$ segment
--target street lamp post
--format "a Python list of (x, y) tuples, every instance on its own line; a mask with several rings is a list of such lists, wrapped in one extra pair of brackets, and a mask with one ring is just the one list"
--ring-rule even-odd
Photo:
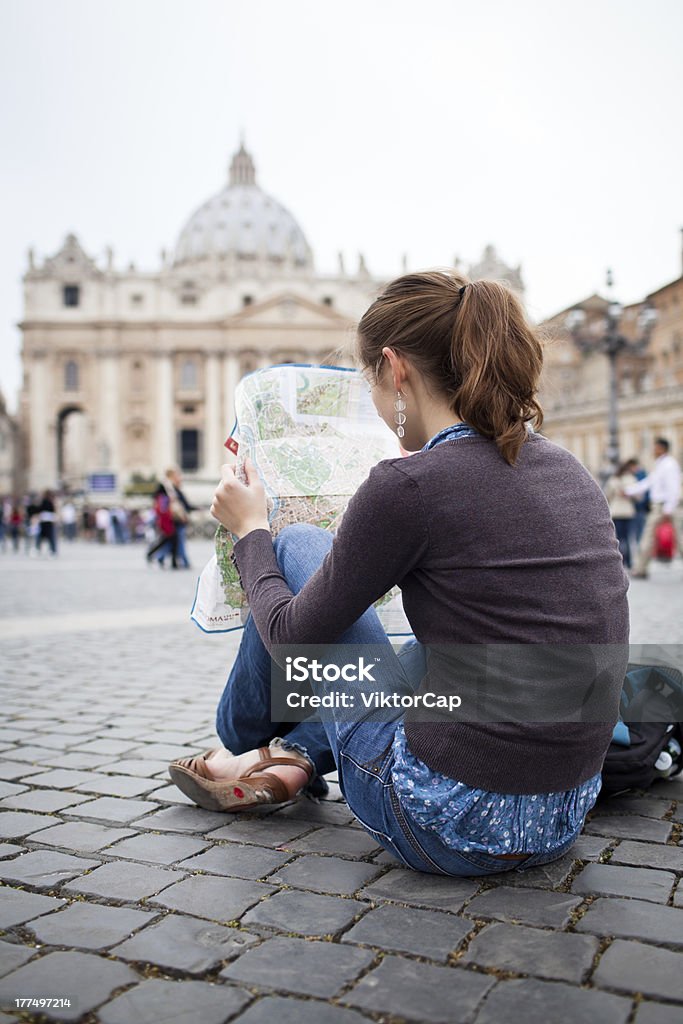
[[(607, 356), (609, 365), (608, 442), (606, 457), (609, 475), (615, 473), (619, 465), (618, 375), (618, 360), (621, 353), (642, 354), (647, 348), (657, 316), (655, 309), (646, 301), (639, 314), (637, 322), (638, 333), (636, 339), (629, 339), (619, 332), (623, 310), (622, 305), (610, 297), (605, 314), (589, 322), (585, 310), (580, 306), (575, 307), (567, 316), (566, 325), (577, 348), (583, 353), (600, 352)], [(607, 285), (611, 292), (613, 283), (612, 272), (607, 270)]]

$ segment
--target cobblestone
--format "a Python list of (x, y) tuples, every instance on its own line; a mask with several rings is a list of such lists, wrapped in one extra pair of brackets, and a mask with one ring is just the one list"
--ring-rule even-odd
[[(672, 1024), (682, 1018), (683, 852), (683, 779), (655, 783), (649, 792), (602, 800), (572, 850), (557, 862), (530, 870), (472, 879), (421, 875), (398, 864), (358, 824), (332, 781), (329, 798), (233, 816), (196, 809), (168, 781), (166, 760), (214, 746), (214, 707), (235, 651), (238, 634), (207, 638), (186, 621), (195, 586), (191, 573), (148, 573), (140, 549), (73, 545), (51, 561), (5, 556), (2, 565), (10, 584), (0, 596), (3, 644), (3, 724), (0, 730), (0, 952), (3, 1020), (14, 1020), (16, 995), (70, 995), (73, 1006), (57, 1018), (99, 1024), (357, 1024), (394, 1019), (416, 1024), (628, 1024)], [(652, 623), (681, 631), (669, 584), (660, 586), (656, 565), (646, 587), (635, 588), (634, 642), (649, 642)], [(198, 541), (192, 554), (197, 565), (209, 557), (210, 544)], [(30, 615), (40, 616), (40, 630), (33, 629)]]

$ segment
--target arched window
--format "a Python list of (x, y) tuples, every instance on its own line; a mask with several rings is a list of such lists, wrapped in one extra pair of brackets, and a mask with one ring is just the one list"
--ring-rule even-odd
[(184, 391), (197, 391), (198, 383), (197, 363), (191, 359), (185, 359), (181, 365), (180, 382), (180, 388)]
[(138, 392), (144, 390), (145, 384), (145, 368), (143, 362), (139, 360), (134, 360), (131, 366), (130, 372), (131, 390)]
[(64, 369), (64, 389), (67, 391), (77, 391), (79, 388), (79, 370), (78, 363), (74, 360), (70, 360), (66, 362)]

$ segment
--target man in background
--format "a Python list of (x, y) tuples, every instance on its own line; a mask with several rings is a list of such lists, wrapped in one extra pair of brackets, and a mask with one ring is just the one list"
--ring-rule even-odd
[(677, 461), (669, 452), (669, 441), (664, 438), (656, 438), (654, 445), (655, 463), (650, 473), (637, 483), (626, 488), (624, 493), (630, 497), (636, 497), (649, 491), (651, 507), (646, 519), (632, 578), (647, 578), (649, 562), (652, 556), (656, 529), (660, 523), (668, 522), (675, 526), (673, 517), (679, 501), (681, 484), (681, 472)]

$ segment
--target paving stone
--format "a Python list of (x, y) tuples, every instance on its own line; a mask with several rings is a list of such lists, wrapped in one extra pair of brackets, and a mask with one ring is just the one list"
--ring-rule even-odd
[(66, 900), (35, 894), (3, 885), (0, 903), (0, 928), (5, 929), (34, 919), (57, 909), (65, 904)]
[(334, 996), (345, 986), (357, 978), (373, 961), (374, 954), (368, 951), (327, 942), (313, 942), (302, 939), (283, 937), (276, 937), (245, 953), (221, 972), (221, 977), (231, 981), (238, 981), (263, 988), (295, 992), (299, 994), (330, 998)]
[(40, 942), (50, 945), (78, 947), (95, 950), (107, 948), (121, 941), (135, 931), (150, 923), (157, 915), (152, 912), (80, 902), (75, 902), (58, 913), (35, 921), (26, 926), (33, 931)]
[(361, 891), (360, 896), (373, 900), (386, 900), (434, 909), (447, 910), (454, 913), (460, 910), (467, 899), (474, 895), (480, 885), (469, 880), (450, 877), (423, 874), (398, 868), (390, 871)]
[(12, 780), (24, 777), (34, 776), (43, 770), (38, 766), (32, 766), (26, 763), (7, 760), (3, 759), (0, 763), (0, 779), (7, 780)]
[(646, 868), (614, 866), (610, 864), (588, 864), (574, 881), (571, 888), (572, 892), (583, 894), (593, 894), (609, 896), (622, 896), (666, 904), (676, 880), (674, 873)]
[(130, 751), (129, 757), (133, 759), (139, 759), (150, 760), (148, 759), (161, 760), (168, 768), (168, 763), (176, 759), (194, 755), (196, 751), (194, 748), (187, 745), (176, 744), (154, 743), (147, 743), (139, 744)]
[(115, 755), (122, 754), (130, 750), (135, 746), (135, 742), (131, 740), (126, 741), (113, 739), (99, 738), (78, 743), (74, 749), (81, 752), (108, 755)]
[(681, 1010), (680, 1006), (667, 1005), (651, 1002), (644, 1002), (639, 1004), (635, 1020), (635, 1024), (680, 1024), (681, 1018)]
[(554, 933), (524, 926), (501, 923), (489, 925), (473, 939), (461, 961), (506, 971), (581, 984), (591, 967), (599, 945), (597, 938), (558, 932)]
[(0, 843), (0, 860), (21, 853), (25, 848), (17, 844), (5, 843)]
[(44, 748), (49, 748), (53, 751), (64, 751), (76, 742), (71, 735), (66, 735), (62, 733), (48, 732), (42, 732), (34, 729), (39, 745)]
[(667, 845), (660, 845), (641, 843), (633, 841), (623, 841), (617, 846), (609, 862), (663, 869), (683, 873), (683, 849)]
[(0, 799), (15, 796), (21, 793), (27, 792), (27, 786), (23, 785), (18, 785), (14, 783), (5, 781), (0, 781)]
[(274, 817), (278, 820), (284, 819), (291, 820), (304, 820), (312, 824), (348, 825), (356, 821), (347, 804), (326, 800), (316, 801), (305, 799), (301, 799), (283, 807), (274, 813)]
[(183, 835), (145, 833), (123, 840), (107, 851), (109, 855), (121, 858), (166, 865), (171, 865), (206, 849), (209, 845), (206, 841)]
[(83, 893), (126, 902), (134, 902), (158, 893), (172, 884), (183, 879), (187, 875), (180, 871), (143, 864), (116, 861), (101, 865), (88, 874), (74, 880), (62, 889), (66, 893)]
[(657, 799), (650, 796), (639, 797), (635, 796), (623, 796), (621, 797), (613, 797), (599, 802), (596, 807), (595, 812), (601, 815), (612, 814), (633, 814), (658, 819), (662, 819), (672, 806), (672, 799)]
[(572, 851), (558, 860), (528, 870), (523, 872), (509, 871), (497, 876), (491, 876), (488, 880), (492, 882), (498, 881), (500, 885), (525, 888), (540, 888), (551, 889), (562, 885), (569, 876), (577, 862)]
[(188, 833), (202, 836), (218, 826), (225, 823), (226, 814), (208, 811), (195, 806), (189, 807), (179, 806), (166, 808), (139, 821), (140, 827), (156, 831), (162, 831)]
[(0, 876), (3, 880), (25, 884), (35, 888), (43, 888), (50, 889), (81, 874), (86, 871), (99, 865), (100, 861), (81, 858), (50, 850), (36, 850), (24, 854), (12, 860), (4, 861), (0, 866)]
[(120, 775), (100, 775), (90, 779), (77, 788), (82, 792), (99, 795), (123, 797), (134, 797), (148, 793), (159, 786), (159, 779), (143, 779), (131, 776)]
[(650, 903), (633, 900), (609, 898), (599, 898), (591, 905), (586, 913), (576, 924), (576, 929), (581, 932), (588, 932), (598, 935), (640, 939), (644, 941), (675, 946), (683, 948), (683, 910), (660, 906)]
[(194, 1021), (203, 1024), (223, 1024), (249, 1002), (249, 996), (237, 989), (196, 981), (186, 981), (180, 982), (155, 979), (148, 979), (117, 997), (97, 1012), (101, 1024), (179, 1024), (183, 1021)]
[(105, 762), (101, 767), (103, 771), (109, 770), (118, 774), (138, 776), (149, 779), (162, 772), (166, 773), (168, 768), (168, 762), (164, 760), (148, 759), (150, 760), (134, 759), (123, 759), (107, 763)]
[(90, 783), (97, 778), (90, 772), (67, 769), (57, 769), (46, 772), (42, 770), (40, 774), (31, 776), (31, 785), (37, 785), (52, 788), (63, 789), (82, 788), (84, 784)]
[(66, 792), (55, 790), (41, 790), (37, 789), (6, 798), (2, 803), (3, 807), (21, 810), (51, 813), (77, 804), (88, 799), (85, 795), (71, 792)]
[(60, 823), (60, 819), (50, 815), (5, 810), (0, 813), (0, 838), (19, 838), (24, 836), (31, 835), (52, 825)]
[(46, 759), (50, 758), (54, 759), (63, 756), (63, 752), (56, 752), (47, 748), (33, 745), (26, 745), (22, 746), (14, 746), (11, 750), (11, 755), (14, 760), (24, 762), (36, 764), (46, 763)]
[(469, 1024), (477, 1007), (495, 983), (493, 978), (458, 968), (437, 967), (390, 955), (384, 958), (379, 966), (361, 979), (352, 990), (343, 997), (343, 1001), (370, 1011), (392, 1014), (404, 1019), (432, 1024)]
[(295, 839), (310, 831), (313, 826), (302, 821), (290, 821), (277, 819), (272, 817), (264, 819), (255, 819), (247, 820), (240, 818), (218, 829), (207, 834), (207, 838), (226, 840), (232, 842), (254, 844), (274, 848), (284, 845), (288, 846)]
[(63, 816), (68, 818), (91, 819), (107, 822), (122, 823), (128, 823), (134, 819), (139, 818), (147, 812), (157, 810), (156, 805), (148, 801), (110, 797), (100, 797), (100, 798), (81, 804), (77, 807), (66, 810)]
[(680, 884), (678, 888), (674, 895), (673, 903), (674, 907), (683, 907), (683, 888)]
[(82, 769), (84, 770), (89, 769), (95, 770), (106, 765), (110, 759), (110, 755), (100, 755), (82, 752), (69, 751), (67, 754), (60, 751), (54, 751), (50, 757), (43, 758), (41, 763), (45, 765), (53, 765), (60, 768), (77, 770)]
[(131, 829), (111, 828), (98, 824), (80, 821), (59, 824), (53, 827), (41, 831), (39, 840), (36, 835), (32, 841), (38, 841), (42, 844), (71, 850), (77, 853), (90, 853), (100, 851), (118, 840), (135, 834)]
[(194, 802), (173, 785), (169, 785), (153, 791), (147, 795), (147, 799), (163, 803), (177, 804), (189, 806), (193, 806)]
[(8, 942), (0, 941), (0, 977), (10, 973), (28, 961), (38, 951), (34, 948)]
[(271, 880), (277, 884), (289, 885), (309, 890), (338, 895), (351, 895), (376, 876), (380, 870), (379, 866), (349, 861), (334, 857), (325, 857), (313, 855), (303, 855), (288, 864), (272, 876)]
[(463, 912), (472, 918), (491, 919), (547, 927), (561, 928), (569, 922), (571, 911), (581, 904), (581, 899), (566, 894), (517, 888), (500, 887), (488, 891), (476, 897)]
[(264, 897), (275, 891), (273, 886), (258, 882), (239, 879), (197, 875), (185, 879), (177, 883), (149, 902), (200, 917), (221, 921), (230, 921), (238, 919), (251, 907)]
[(349, 925), (359, 913), (365, 909), (365, 905), (351, 899), (346, 899), (293, 890), (278, 892), (270, 898), (261, 902), (245, 915), (241, 923), (248, 928), (251, 924), (265, 925), (282, 931), (315, 937), (333, 935)]
[(595, 834), (654, 842), (665, 843), (669, 837), (671, 830), (671, 823), (633, 815), (624, 816), (614, 815), (602, 815), (592, 818), (585, 826), (585, 832)]
[(631, 993), (637, 992), (663, 999), (669, 999), (683, 1002), (683, 954), (617, 938), (605, 952), (600, 960), (593, 979), (594, 984)]
[(267, 875), (284, 864), (292, 855), (288, 852), (283, 852), (257, 847), (244, 847), (231, 844), (222, 844), (214, 846), (206, 852), (182, 861), (178, 866), (189, 871), (201, 871), (231, 877), (243, 878), (256, 880)]
[(299, 839), (289, 844), (291, 849), (302, 852), (335, 854), (339, 856), (362, 857), (372, 854), (381, 849), (369, 834), (361, 830), (344, 827), (335, 827), (331, 826), (318, 829)]
[(631, 1010), (631, 1000), (608, 993), (574, 987), (564, 983), (555, 983), (533, 979), (520, 979), (500, 982), (487, 998), (476, 1019), (476, 1024), (500, 1024), (504, 1022), (522, 1021), (526, 1024), (600, 1024), (626, 1024)]
[(291, 997), (267, 996), (252, 1004), (239, 1018), (239, 1024), (313, 1024), (368, 1024), (368, 1018), (352, 1010), (343, 1008), (336, 1005), (310, 1000), (305, 1001)]
[(107, 999), (114, 990), (137, 980), (137, 975), (127, 966), (102, 957), (76, 952), (55, 951), (21, 967), (0, 981), (0, 1005), (11, 1004), (19, 992), (38, 998), (64, 997), (70, 1000), (71, 1006), (44, 1010), (46, 1016), (59, 1021), (71, 1021), (77, 1019)]
[(244, 931), (182, 915), (171, 914), (144, 929), (112, 950), (113, 954), (127, 960), (152, 964), (193, 974), (202, 974), (222, 961), (239, 955), (250, 945), (257, 941), (255, 937)]
[(596, 836), (587, 835), (583, 833), (578, 838), (574, 845), (571, 849), (569, 855), (576, 860), (593, 861), (597, 861), (600, 857), (609, 847), (611, 841), (607, 838)]
[(360, 943), (395, 952), (405, 952), (435, 960), (446, 961), (450, 953), (455, 951), (472, 928), (471, 922), (450, 914), (413, 908), (399, 907), (392, 904), (384, 904), (365, 915), (342, 938), (342, 943)]

